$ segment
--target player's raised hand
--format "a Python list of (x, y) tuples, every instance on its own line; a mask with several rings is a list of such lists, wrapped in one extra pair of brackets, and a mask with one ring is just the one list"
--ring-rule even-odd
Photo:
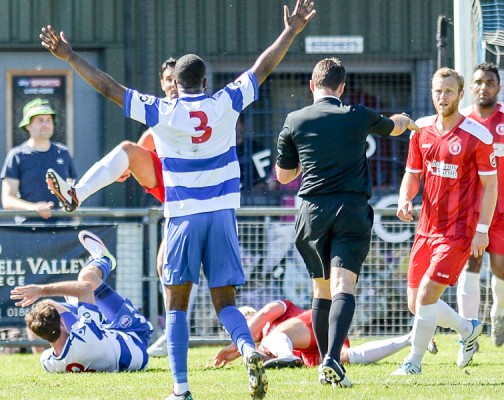
[(29, 306), (39, 299), (42, 295), (42, 289), (37, 285), (27, 285), (25, 286), (18, 286), (11, 290), (10, 300), (16, 300), (15, 305), (18, 306), (25, 307)]
[(70, 57), (73, 53), (73, 51), (65, 36), (63, 32), (61, 32), (58, 35), (51, 25), (46, 26), (41, 28), (42, 33), (38, 36), (40, 37), (42, 46), (51, 52), (56, 57), (65, 61), (68, 61)]
[(293, 29), (298, 33), (302, 31), (306, 25), (313, 17), (316, 13), (316, 10), (312, 7), (314, 7), (314, 2), (309, 0), (297, 0), (296, 5), (291, 16), (288, 7), (284, 4), (284, 20), (285, 28), (289, 28)]

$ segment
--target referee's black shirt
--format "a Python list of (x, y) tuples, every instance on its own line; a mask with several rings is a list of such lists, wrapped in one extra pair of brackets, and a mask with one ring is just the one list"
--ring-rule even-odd
[(394, 128), (394, 122), (375, 111), (362, 105), (344, 106), (337, 97), (328, 96), (317, 100), (314, 104), (289, 114), (279, 135), (277, 162), (278, 166), (283, 169), (295, 169), (301, 162), (303, 177), (299, 195), (304, 198), (312, 196), (325, 195), (340, 193), (353, 193), (363, 194), (370, 198), (372, 194), (372, 188), (366, 153), (366, 137), (371, 133), (386, 136), (390, 134)]

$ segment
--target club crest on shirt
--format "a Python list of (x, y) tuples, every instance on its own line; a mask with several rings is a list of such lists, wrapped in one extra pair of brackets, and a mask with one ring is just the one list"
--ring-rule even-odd
[(127, 328), (131, 326), (132, 322), (132, 320), (130, 316), (128, 315), (124, 315), (120, 317), (119, 325), (123, 328)]
[(455, 155), (461, 154), (460, 153), (462, 149), (461, 143), (457, 142), (450, 144), (449, 149), (450, 154)]
[(492, 152), (490, 156), (490, 162), (492, 167), (496, 168), (497, 166), (497, 164), (494, 152)]
[(228, 86), (231, 88), (239, 88), (242, 84), (243, 83), (239, 80), (237, 80), (233, 82)]
[(84, 317), (85, 322), (91, 322), (91, 316), (89, 312), (84, 312), (82, 315), (83, 319)]
[(155, 101), (155, 97), (150, 95), (145, 95), (143, 94), (139, 96), (139, 100), (143, 103), (144, 103), (148, 105), (152, 105)]
[(502, 136), (503, 134), (504, 136), (504, 124), (500, 124), (496, 126), (495, 130), (497, 134)]

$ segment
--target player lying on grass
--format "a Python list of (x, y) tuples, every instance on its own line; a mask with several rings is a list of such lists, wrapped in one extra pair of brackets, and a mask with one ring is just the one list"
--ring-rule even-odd
[[(317, 367), (321, 361), (312, 326), (312, 310), (304, 310), (287, 300), (277, 300), (267, 304), (257, 312), (251, 307), (241, 307), (240, 310), (245, 316), (255, 341), (259, 343), (258, 350), (265, 356), (264, 368), (300, 367), (304, 365), (308, 367)], [(410, 345), (410, 333), (399, 337), (369, 342), (351, 349), (348, 337), (341, 352), (341, 363), (346, 364), (369, 364), (385, 358)], [(214, 366), (221, 367), (241, 356), (234, 345), (230, 344), (219, 351), (214, 360)], [(327, 383), (324, 374), (319, 374), (320, 383)]]
[(65, 296), (77, 297), (79, 301), (77, 308), (70, 305), (65, 306), (53, 300), (43, 300), (37, 303), (25, 317), (27, 327), (40, 337), (50, 343), (51, 347), (41, 354), (41, 363), (47, 372), (112, 372), (144, 370), (148, 365), (147, 345), (153, 331), (152, 326), (138, 310), (128, 300), (123, 298), (104, 282), (116, 265), (116, 261), (100, 239), (89, 231), (81, 231), (78, 236), (82, 244), (91, 255), (92, 259), (88, 265), (81, 270), (76, 281), (66, 281), (40, 285), (36, 284), (15, 287), (11, 292), (11, 299), (16, 301), (17, 306), (28, 307), (42, 297)]

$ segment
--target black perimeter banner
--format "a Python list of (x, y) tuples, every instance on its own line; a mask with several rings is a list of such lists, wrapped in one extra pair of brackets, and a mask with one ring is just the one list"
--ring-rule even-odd
[[(24, 317), (31, 307), (24, 308), (18, 307), (10, 299), (10, 291), (16, 286), (31, 284), (39, 284), (77, 279), (78, 273), (89, 262), (89, 254), (83, 247), (78, 239), (79, 231), (86, 229), (100, 237), (112, 254), (116, 254), (117, 225), (81, 226), (76, 227), (58, 226), (24, 226), (0, 226), (0, 327), (14, 327), (25, 326)], [(107, 279), (108, 284), (115, 288), (115, 271), (113, 271)]]

